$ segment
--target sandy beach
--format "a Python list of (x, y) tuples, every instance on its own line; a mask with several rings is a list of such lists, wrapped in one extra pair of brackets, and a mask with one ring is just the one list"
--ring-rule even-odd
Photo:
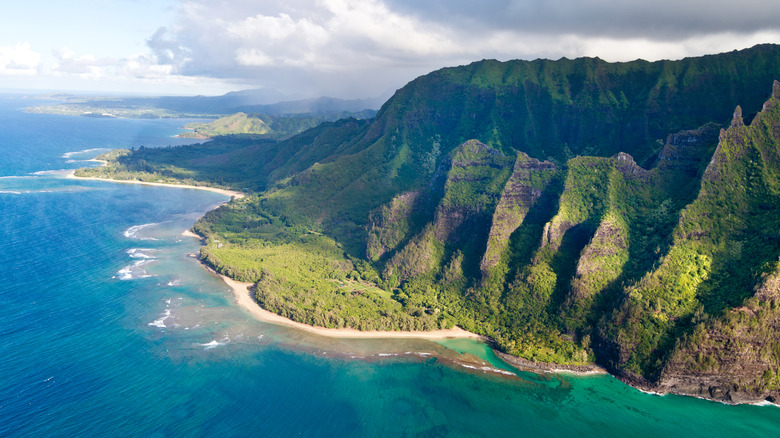
[[(263, 309), (253, 298), (249, 289), (252, 284), (238, 282), (224, 275), (218, 274), (233, 292), (237, 303), (260, 321), (293, 327), (323, 336), (345, 338), (409, 338), (430, 339), (467, 338), (482, 339), (482, 336), (469, 332), (458, 327), (432, 331), (362, 331), (350, 328), (343, 328), (337, 329), (312, 326), (294, 321)], [(72, 170), (66, 177), (70, 178), (132, 184), (148, 185), (211, 191), (233, 197), (237, 199), (245, 196), (243, 193), (229, 190), (202, 186), (134, 181), (92, 177), (77, 177)], [(196, 238), (202, 238), (189, 230), (185, 230), (181, 235)]]
[(189, 237), (193, 237), (198, 239), (202, 239), (203, 238), (189, 229), (188, 229), (184, 231), (183, 231), (181, 235), (184, 236)]
[(127, 180), (120, 180), (107, 178), (91, 177), (83, 177), (75, 176), (75, 170), (68, 173), (66, 177), (75, 179), (86, 180), (105, 181), (109, 182), (131, 184), (135, 184), (153, 186), (160, 186), (178, 188), (200, 190), (209, 191), (222, 194), (228, 196), (234, 197), (238, 199), (242, 198), (246, 195), (240, 192), (217, 188), (204, 186), (198, 186), (182, 184), (175, 184), (150, 182)]
[(468, 338), (481, 339), (481, 336), (464, 330), (458, 327), (444, 330), (426, 331), (362, 331), (350, 328), (330, 328), (316, 327), (290, 320), (261, 308), (253, 298), (250, 291), (251, 283), (241, 283), (223, 275), (218, 274), (233, 291), (237, 303), (260, 321), (292, 327), (322, 336), (344, 338), (408, 338), (431, 339), (462, 338)]

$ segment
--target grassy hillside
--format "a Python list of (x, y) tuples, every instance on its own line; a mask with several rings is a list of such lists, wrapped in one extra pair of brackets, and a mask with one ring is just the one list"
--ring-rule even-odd
[(205, 138), (213, 138), (219, 136), (253, 134), (256, 138), (285, 139), (317, 126), (327, 121), (332, 121), (352, 117), (354, 113), (339, 113), (335, 115), (304, 114), (292, 115), (247, 114), (239, 112), (207, 123), (199, 122), (191, 123), (184, 126), (190, 131), (179, 134), (180, 137)]

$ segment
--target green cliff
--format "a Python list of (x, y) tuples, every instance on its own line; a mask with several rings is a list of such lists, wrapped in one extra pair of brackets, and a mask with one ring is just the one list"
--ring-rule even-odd
[(491, 337), (501, 350), (530, 361), (582, 365), (597, 362), (627, 381), (655, 390), (688, 393), (732, 402), (780, 398), (780, 367), (777, 264), (780, 253), (780, 117), (780, 46), (764, 45), (741, 51), (677, 61), (610, 63), (597, 59), (479, 62), (429, 73), (401, 88), (370, 121), (348, 119), (326, 123), (283, 141), (224, 137), (202, 145), (136, 152), (116, 158), (108, 168), (132, 177), (181, 177), (239, 188), (253, 194), (208, 213), (194, 228), (208, 240), (201, 257), (219, 271), (256, 284), (257, 299), (264, 307), (299, 321), (331, 327), (398, 329), (448, 327), (454, 324)]

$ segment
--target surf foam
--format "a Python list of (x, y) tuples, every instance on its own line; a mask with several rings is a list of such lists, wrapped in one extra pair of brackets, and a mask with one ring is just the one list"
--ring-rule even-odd
[(146, 224), (136, 225), (130, 227), (122, 233), (124, 236), (131, 239), (146, 240), (157, 240), (159, 239), (148, 237), (139, 237), (139, 232), (146, 228), (159, 224), (155, 223), (150, 223)]
[(83, 154), (97, 151), (108, 150), (110, 150), (106, 148), (89, 148), (91, 149), (87, 149), (79, 151), (73, 151), (64, 153), (61, 158), (68, 159), (72, 158), (75, 155)]

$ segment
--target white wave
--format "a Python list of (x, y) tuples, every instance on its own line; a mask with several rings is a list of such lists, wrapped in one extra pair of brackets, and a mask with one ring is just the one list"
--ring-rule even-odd
[(780, 404), (778, 404), (771, 402), (767, 400), (763, 400), (758, 402), (752, 403), (752, 405), (757, 406), (766, 406), (779, 407), (780, 409)]
[(75, 155), (80, 154), (98, 151), (103, 150), (109, 150), (106, 148), (89, 148), (91, 149), (87, 149), (79, 151), (73, 151), (64, 153), (61, 158), (65, 158), (66, 159), (70, 158)]
[(507, 375), (512, 376), (516, 376), (516, 374), (512, 372), (495, 368), (489, 367), (483, 367), (485, 368), (489, 368), (489, 371), (495, 373)]
[(488, 372), (507, 375), (511, 376), (515, 376), (516, 374), (509, 371), (503, 370), (496, 368), (488, 366), (482, 366), (480, 367), (459, 363), (459, 365), (465, 368), (482, 371), (484, 372)]
[(59, 188), (57, 189), (49, 189), (27, 190), (0, 190), (0, 194), (9, 194), (20, 195), (24, 194), (47, 193), (63, 193), (76, 192), (84, 190), (83, 188)]
[(215, 348), (230, 343), (230, 340), (227, 336), (220, 341), (218, 341), (215, 339), (207, 343), (202, 343), (194, 344), (199, 346), (204, 347), (204, 350), (207, 350)]
[(394, 353), (378, 353), (377, 356), (381, 357), (385, 357), (398, 356), (398, 354)]
[(641, 392), (645, 394), (663, 397), (667, 395), (667, 393), (663, 393), (649, 390), (647, 390), (640, 388), (634, 388), (636, 389), (640, 392)]
[(155, 259), (157, 258), (149, 253), (158, 251), (154, 249), (142, 248), (131, 248), (126, 251), (128, 255), (132, 258), (143, 259)]
[(163, 313), (162, 317), (148, 324), (150, 326), (154, 326), (160, 328), (164, 328), (168, 327), (165, 324), (165, 320), (171, 316), (171, 309), (168, 308), (167, 307)]
[(46, 170), (34, 172), (31, 175), (41, 176), (46, 175), (58, 175), (71, 173), (72, 169), (59, 169), (57, 170)]
[(172, 280), (165, 284), (169, 287), (174, 287), (182, 285), (181, 284), (181, 280), (179, 279), (175, 279), (173, 280)]
[(135, 262), (134, 264), (126, 266), (117, 272), (120, 280), (131, 280), (135, 279), (152, 277), (153, 275), (149, 274), (143, 267), (148, 264), (155, 259), (143, 259)]
[(123, 235), (128, 238), (134, 239), (145, 240), (158, 240), (158, 239), (146, 237), (147, 238), (138, 237), (138, 233), (142, 230), (146, 228), (151, 226), (158, 225), (157, 223), (147, 223), (149, 224), (144, 224), (132, 226), (123, 232)]

